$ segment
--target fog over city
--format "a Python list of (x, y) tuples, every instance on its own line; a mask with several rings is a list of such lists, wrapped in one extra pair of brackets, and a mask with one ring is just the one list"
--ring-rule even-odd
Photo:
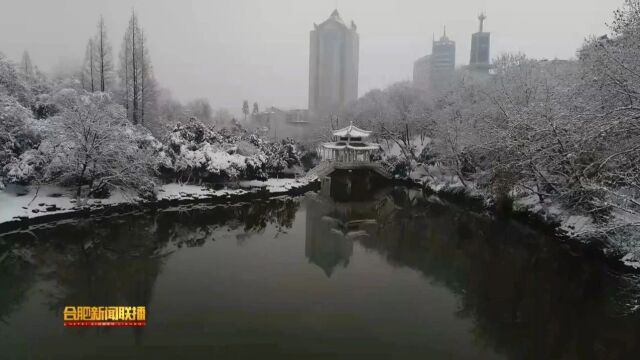
[(155, 76), (161, 86), (168, 89), (181, 101), (206, 97), (214, 108), (224, 107), (239, 115), (242, 99), (289, 108), (307, 106), (309, 56), (309, 33), (313, 25), (323, 22), (336, 7), (346, 22), (355, 21), (360, 39), (359, 94), (403, 80), (411, 80), (413, 60), (430, 53), (433, 34), (439, 39), (446, 24), (448, 37), (457, 42), (456, 62), (460, 65), (468, 63), (471, 35), (478, 28), (477, 15), (483, 11), (487, 13), (486, 30), (492, 33), (491, 57), (507, 52), (523, 52), (534, 58), (573, 58), (586, 36), (605, 34), (612, 12), (622, 4), (623, 0), (541, 0), (537, 1), (507, 0), (453, 0), (449, 1), (421, 0), (374, 1), (368, 0), (205, 0), (183, 1), (154, 0), (126, 1), (63, 0), (58, 1), (8, 0), (13, 10), (0, 12), (0, 50), (12, 60), (19, 61), (23, 51), (28, 50), (35, 65), (47, 72), (82, 63), (87, 39), (95, 33), (97, 20), (103, 14), (116, 62), (122, 38), (133, 7), (146, 34)]
[(0, 359), (168, 358), (315, 359), (321, 358), (525, 360), (640, 359), (640, 0), (0, 0)]

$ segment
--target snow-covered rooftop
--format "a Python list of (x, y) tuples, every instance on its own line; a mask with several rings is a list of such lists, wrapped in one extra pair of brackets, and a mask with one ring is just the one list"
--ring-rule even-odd
[(350, 125), (344, 128), (337, 130), (333, 132), (333, 136), (340, 137), (363, 138), (370, 136), (371, 132), (372, 131), (369, 131), (363, 130), (357, 127), (352, 124), (350, 124)]
[(376, 150), (380, 150), (380, 145), (375, 143), (364, 143), (360, 146), (355, 146), (351, 145), (332, 142), (324, 143), (323, 142), (322, 146), (327, 149), (340, 150), (346, 149), (366, 151)]

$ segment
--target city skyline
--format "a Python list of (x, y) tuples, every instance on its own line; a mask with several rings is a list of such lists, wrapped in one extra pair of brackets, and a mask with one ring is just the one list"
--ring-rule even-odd
[[(95, 31), (95, 24), (100, 15), (104, 15), (111, 44), (117, 55), (130, 10), (134, 6), (146, 31), (155, 74), (161, 86), (170, 89), (182, 102), (197, 98), (207, 98), (215, 108), (226, 107), (238, 115), (242, 99), (289, 108), (306, 108), (308, 101), (309, 26), (333, 10), (336, 2), (271, 1), (267, 3), (245, 0), (212, 4), (204, 1), (192, 1), (189, 6), (163, 1), (115, 1), (107, 3), (70, 0), (54, 4), (38, 4), (42, 11), (33, 14), (34, 1), (26, 0), (15, 5), (16, 13), (29, 12), (30, 16), (21, 20), (6, 12), (0, 15), (0, 51), (17, 62), (24, 50), (29, 51), (35, 64), (46, 71), (62, 64), (78, 64), (82, 59), (87, 38)], [(456, 65), (468, 64), (470, 49), (469, 35), (477, 31), (477, 13), (484, 11), (491, 15), (487, 25), (496, 36), (492, 36), (492, 57), (505, 52), (522, 52), (534, 58), (572, 58), (585, 37), (607, 32), (605, 24), (610, 20), (612, 11), (621, 4), (622, 0), (605, 4), (597, 0), (578, 1), (571, 0), (560, 5), (546, 0), (535, 6), (528, 4), (503, 1), (463, 1), (442, 5), (435, 2), (403, 0), (398, 3), (377, 2), (353, 0), (337, 3), (342, 17), (357, 20), (360, 37), (360, 62), (359, 97), (371, 89), (384, 87), (396, 81), (410, 80), (414, 60), (429, 52), (433, 33), (440, 34), (443, 26), (447, 25), (449, 38), (457, 42)], [(70, 11), (79, 14), (65, 22), (51, 21)], [(570, 30), (563, 26), (563, 20), (570, 16), (574, 24)], [(544, 27), (538, 23), (541, 16), (545, 16)], [(25, 26), (30, 31), (15, 31)], [(543, 9), (554, 8), (552, 13)]]

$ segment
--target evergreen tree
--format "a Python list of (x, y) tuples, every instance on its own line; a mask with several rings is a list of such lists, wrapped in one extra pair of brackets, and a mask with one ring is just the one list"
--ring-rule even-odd
[(142, 30), (139, 25), (138, 18), (133, 11), (124, 37), (120, 54), (120, 66), (119, 73), (121, 80), (124, 95), (123, 104), (127, 110), (128, 118), (135, 124), (144, 124), (146, 115), (150, 109), (155, 103), (155, 80), (153, 79), (151, 63), (146, 44), (146, 39)]
[(253, 105), (252, 115), (257, 115), (259, 112), (259, 107), (257, 102), (254, 102)]
[(20, 66), (20, 70), (25, 76), (29, 77), (33, 77), (35, 73), (33, 65), (28, 52), (24, 50), (21, 61)]
[(244, 100), (243, 102), (242, 109), (243, 115), (244, 113), (245, 121), (249, 113), (249, 104), (248, 100)]
[(95, 48), (94, 44), (93, 39), (89, 39), (86, 47), (85, 58), (81, 76), (82, 85), (85, 90), (93, 92), (96, 90), (97, 80)]
[(103, 17), (101, 15), (98, 25), (97, 32), (93, 41), (95, 48), (96, 77), (98, 82), (99, 88), (102, 92), (109, 90), (113, 76), (113, 58), (111, 45), (108, 41), (106, 28)]

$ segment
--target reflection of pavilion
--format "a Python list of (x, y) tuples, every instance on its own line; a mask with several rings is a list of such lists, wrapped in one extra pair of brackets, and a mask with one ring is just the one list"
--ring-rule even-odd
[[(343, 230), (337, 219), (325, 216), (320, 219), (313, 219), (311, 223), (307, 222), (307, 235), (305, 245), (305, 256), (313, 263), (322, 268), (326, 275), (330, 277), (337, 266), (340, 265), (347, 267), (351, 256), (353, 252), (353, 241)], [(315, 234), (322, 234), (322, 236), (312, 236)]]
[(377, 236), (380, 225), (395, 208), (393, 201), (383, 194), (374, 200), (366, 202), (336, 202), (331, 198), (315, 193), (311, 193), (306, 196), (307, 208), (305, 254), (309, 261), (322, 268), (326, 275), (330, 277), (337, 266), (347, 267), (353, 252), (353, 245), (354, 241)]

